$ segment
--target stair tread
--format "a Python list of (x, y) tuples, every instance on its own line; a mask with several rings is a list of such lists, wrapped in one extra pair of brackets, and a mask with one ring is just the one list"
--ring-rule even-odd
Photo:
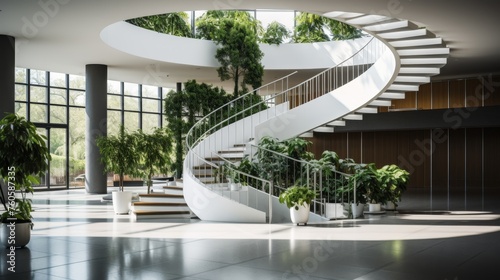
[(185, 203), (178, 203), (160, 202), (145, 202), (142, 201), (138, 202), (133, 202), (132, 205), (135, 206), (187, 206), (187, 204)]
[(150, 194), (140, 194), (139, 197), (155, 197), (172, 198), (182, 198), (185, 196), (181, 195), (165, 194), (159, 194), (154, 193)]
[(183, 187), (181, 186), (164, 186), (163, 189), (167, 189), (178, 190), (183, 190)]
[(190, 211), (156, 211), (140, 210), (136, 210), (132, 212), (138, 216), (145, 215), (171, 215), (186, 214), (190, 215)]

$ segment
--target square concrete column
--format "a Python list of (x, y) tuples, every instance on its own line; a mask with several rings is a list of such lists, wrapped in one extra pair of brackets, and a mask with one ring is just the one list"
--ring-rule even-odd
[(85, 187), (87, 193), (96, 194), (103, 194), (107, 193), (107, 177), (104, 171), (104, 166), (101, 161), (101, 157), (96, 142), (96, 138), (107, 135), (107, 65), (91, 64), (93, 65), (86, 65), (86, 140), (86, 148), (86, 158)]
[(4, 35), (0, 35), (0, 120), (8, 113), (15, 113), (15, 38), (11, 36)]

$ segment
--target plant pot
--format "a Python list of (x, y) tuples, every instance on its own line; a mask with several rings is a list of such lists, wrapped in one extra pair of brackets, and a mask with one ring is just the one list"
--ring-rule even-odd
[(392, 211), (396, 210), (396, 205), (392, 202), (387, 202), (384, 207), (385, 210), (394, 210)]
[[(4, 247), (9, 248), (12, 246), (17, 247), (25, 247), (29, 243), (31, 235), (31, 222), (14, 223), (11, 227), (10, 222), (2, 222), (1, 237), (1, 243)], [(13, 236), (13, 239), (8, 237)]]
[(112, 193), (113, 207), (116, 214), (128, 214), (130, 210), (130, 206), (132, 198), (132, 192), (128, 191), (116, 191)]
[(345, 218), (346, 217), (344, 213), (344, 205), (341, 203), (326, 203), (325, 206), (325, 215), (327, 219), (341, 218)]
[(351, 205), (351, 209), (353, 217), (353, 218), (360, 217), (363, 213), (364, 208), (364, 204), (360, 203), (357, 205), (353, 203)]
[(233, 191), (239, 191), (241, 187), (241, 184), (239, 183), (231, 183), (230, 186), (230, 190)]
[(379, 203), (369, 203), (369, 212), (377, 212), (381, 211), (381, 204)]
[(298, 206), (298, 210), (295, 209), (295, 206), (290, 208), (290, 214), (292, 223), (299, 225), (301, 223), (307, 225), (307, 222), (309, 218), (309, 210), (310, 208), (308, 204), (306, 205), (300, 205)]

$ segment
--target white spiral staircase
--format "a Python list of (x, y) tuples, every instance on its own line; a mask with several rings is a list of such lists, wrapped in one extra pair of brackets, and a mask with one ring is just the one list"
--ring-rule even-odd
[[(231, 191), (224, 182), (213, 182), (218, 165), (227, 161), (238, 161), (241, 157), (228, 152), (238, 148), (252, 140), (257, 143), (263, 136), (271, 136), (282, 140), (316, 131), (325, 132), (334, 132), (335, 126), (345, 125), (345, 120), (362, 120), (363, 114), (378, 113), (378, 106), (391, 106), (392, 99), (404, 99), (405, 92), (418, 91), (419, 85), (430, 82), (430, 77), (439, 73), (441, 67), (446, 64), (449, 51), (442, 40), (427, 30), (408, 21), (381, 16), (341, 12), (332, 12), (324, 15), (357, 27), (374, 36), (366, 45), (347, 60), (294, 87), (288, 86), (288, 76), (260, 88), (248, 94), (273, 95), (265, 100), (267, 105), (272, 104), (268, 109), (255, 114), (250, 113), (250, 109), (228, 119), (224, 118), (236, 102), (244, 103), (244, 97), (222, 107), (197, 123), (188, 134), (187, 140), (188, 152), (184, 165), (184, 196), (192, 212), (203, 220), (231, 222), (277, 222), (286, 221), (287, 213), (272, 194), (272, 183), (260, 179), (258, 186), (252, 186), (236, 191)], [(243, 107), (251, 109), (259, 105), (246, 103)]]

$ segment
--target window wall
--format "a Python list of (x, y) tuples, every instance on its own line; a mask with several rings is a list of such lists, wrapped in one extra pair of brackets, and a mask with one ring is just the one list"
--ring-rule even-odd
[[(15, 112), (37, 125), (39, 132), (47, 137), (47, 142), (52, 158), (45, 176), (40, 179), (39, 189), (75, 188), (84, 186), (85, 158), (85, 77), (81, 76), (30, 69), (16, 68), (15, 77)], [(115, 81), (108, 81), (108, 134), (118, 133), (119, 125), (123, 123), (130, 132), (140, 128), (149, 133), (156, 127), (163, 127), (163, 94), (170, 90), (158, 87)]]

